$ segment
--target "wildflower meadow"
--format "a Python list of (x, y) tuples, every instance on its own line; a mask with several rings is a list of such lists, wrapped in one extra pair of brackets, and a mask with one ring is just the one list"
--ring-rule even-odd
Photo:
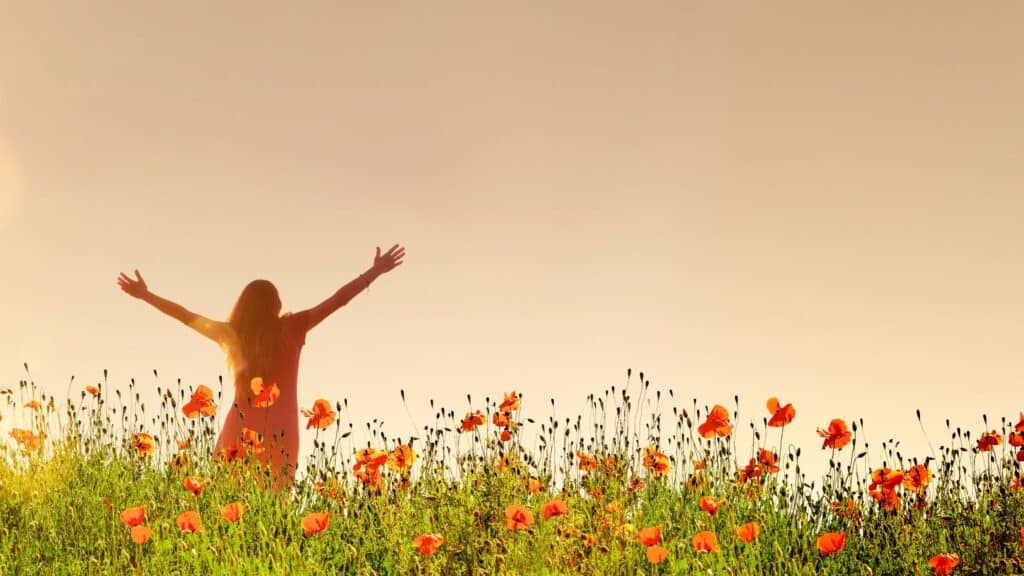
[[(739, 398), (721, 398), (704, 407), (656, 390), (629, 370), (627, 390), (612, 388), (590, 396), (588, 413), (569, 418), (539, 417), (548, 406), (512, 391), (494, 391), (494, 398), (467, 397), (465, 406), (435, 409), (435, 421), (414, 438), (390, 438), (378, 424), (347, 421), (346, 400), (325, 398), (301, 409), (302, 423), (317, 434), (292, 488), (273, 490), (269, 472), (252, 463), (268, 441), (247, 428), (235, 450), (212, 456), (222, 391), (205, 385), (158, 386), (159, 406), (145, 406), (133, 381), (122, 387), (107, 382), (71, 387), (68, 401), (59, 402), (29, 379), (1, 392), (5, 435), (0, 469), (0, 574), (424, 574), (447, 575), (538, 574), (921, 575), (1024, 574), (1024, 413), (1005, 416), (977, 431), (954, 429), (933, 454), (908, 457), (889, 445), (865, 447), (858, 437), (867, 423), (800, 411), (799, 398), (750, 398), (741, 413)], [(829, 465), (824, 477), (808, 479), (799, 461), (809, 450), (827, 453)], [(798, 447), (784, 441), (787, 427), (814, 427), (822, 443)], [(274, 383), (253, 382), (264, 405), (275, 401)], [(735, 430), (750, 425), (753, 444), (739, 446)], [(671, 419), (654, 408), (671, 405)]]

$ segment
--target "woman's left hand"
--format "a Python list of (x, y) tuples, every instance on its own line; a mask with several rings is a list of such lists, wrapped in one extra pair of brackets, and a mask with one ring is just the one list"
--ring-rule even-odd
[(398, 266), (402, 263), (401, 259), (404, 257), (405, 249), (396, 243), (386, 254), (381, 255), (381, 249), (379, 245), (376, 249), (376, 255), (374, 261), (373, 268), (380, 273), (388, 272)]

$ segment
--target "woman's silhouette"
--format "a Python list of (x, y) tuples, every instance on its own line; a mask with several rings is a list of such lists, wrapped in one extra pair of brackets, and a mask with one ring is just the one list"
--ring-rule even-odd
[[(254, 280), (243, 289), (227, 322), (211, 320), (150, 292), (137, 269), (135, 280), (121, 272), (117, 282), (123, 291), (150, 304), (218, 343), (227, 355), (234, 382), (235, 398), (217, 441), (215, 453), (229, 459), (248, 450), (290, 484), (295, 476), (298, 452), (299, 410), (297, 399), (296, 380), (301, 347), (305, 344), (305, 333), (365, 289), (377, 277), (401, 264), (405, 248), (396, 244), (384, 255), (378, 246), (372, 267), (340, 288), (337, 292), (317, 306), (300, 312), (280, 315), (282, 305), (276, 289), (268, 280)], [(261, 407), (257, 397), (259, 384), (253, 385), (253, 379), (258, 377), (268, 389), (276, 384), (281, 394), (268, 407)]]

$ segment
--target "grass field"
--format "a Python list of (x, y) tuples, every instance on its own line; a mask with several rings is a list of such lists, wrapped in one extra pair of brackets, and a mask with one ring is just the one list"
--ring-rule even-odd
[[(72, 400), (61, 406), (29, 380), (4, 391), (3, 426), (8, 433), (0, 460), (0, 573), (7, 574), (552, 574), (892, 574), (1024, 574), (1024, 413), (972, 433), (955, 429), (931, 458), (907, 458), (885, 445), (870, 454), (858, 443), (858, 423), (795, 417), (794, 407), (767, 398), (755, 400), (764, 410), (741, 421), (736, 399), (727, 406), (674, 408), (671, 421), (640, 408), (676, 400), (651, 392), (642, 379), (636, 399), (615, 388), (590, 397), (590, 412), (571, 419), (534, 421), (529, 400), (511, 392), (457, 410), (437, 408), (435, 422), (416, 439), (389, 438), (372, 423), (365, 426), (369, 445), (354, 445), (353, 423), (343, 422), (345, 403), (327, 399), (305, 409), (302, 422), (317, 431), (312, 452), (291, 492), (266, 491), (267, 473), (247, 463), (266, 440), (249, 436), (232, 459), (209, 457), (217, 432), (214, 414), (221, 395), (207, 388), (159, 390), (160, 406), (144, 407), (132, 383), (122, 391), (105, 383), (72, 390)], [(831, 457), (828, 473), (809, 479), (800, 468), (800, 453), (820, 449)], [(823, 445), (795, 447), (784, 442), (785, 429), (794, 426), (819, 427)], [(753, 446), (738, 447), (733, 427), (755, 421)]]

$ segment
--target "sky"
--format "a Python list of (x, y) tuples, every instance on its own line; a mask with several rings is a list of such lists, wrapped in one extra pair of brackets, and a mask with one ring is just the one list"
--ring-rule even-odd
[(124, 390), (132, 377), (155, 405), (155, 386), (213, 384), (228, 370), (218, 346), (117, 289), (116, 274), (139, 268), (154, 293), (223, 321), (245, 283), (259, 277), (276, 283), (287, 311), (312, 307), (372, 265), (375, 247), (406, 246), (405, 262), (309, 333), (299, 373), (299, 404), (346, 398), (356, 428), (378, 418), (392, 437), (413, 435), (434, 417), (429, 401), (457, 410), (515, 389), (524, 395), (524, 417), (566, 416), (582, 412), (587, 395), (626, 384), (627, 369), (674, 395), (681, 405), (741, 402), (741, 423), (767, 416), (764, 402), (773, 395), (798, 409), (786, 438), (813, 458), (819, 441), (813, 430), (835, 418), (863, 418), (868, 442), (897, 437), (911, 457), (928, 455), (915, 410), (935, 444), (945, 439), (945, 419), (980, 434), (983, 414), (1016, 419), (1021, 403), (1024, 275), (1017, 257), (1024, 242), (1024, 37), (1018, 33), (1024, 5), (1016, 2), (717, 2), (643, 1), (303, 3), (301, 7), (264, 3), (0, 2), (0, 261), (5, 317), (0, 335), (0, 388), (26, 378), (23, 362), (42, 391), (60, 397), (103, 379)]

